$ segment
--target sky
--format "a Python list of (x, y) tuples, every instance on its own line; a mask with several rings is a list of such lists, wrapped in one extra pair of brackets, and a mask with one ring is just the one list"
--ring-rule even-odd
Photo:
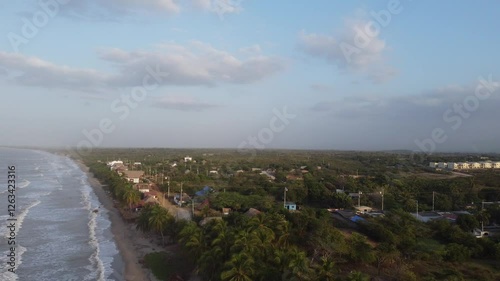
[(0, 6), (0, 145), (73, 147), (82, 151), (103, 147), (233, 148), (245, 152), (261, 149), (407, 150), (426, 152), (500, 152), (499, 110), (500, 106), (500, 38), (498, 34), (500, 1), (413, 1), (409, 0), (353, 1), (316, 0), (312, 1), (214, 0), (27, 0), (23, 1), (1, 1)]

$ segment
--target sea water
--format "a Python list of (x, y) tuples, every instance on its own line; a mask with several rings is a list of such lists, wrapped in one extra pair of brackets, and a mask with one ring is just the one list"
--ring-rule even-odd
[[(0, 148), (0, 207), (0, 247), (0, 280), (35, 280), (39, 281), (70, 280), (122, 280), (122, 261), (112, 234), (108, 211), (102, 207), (87, 180), (86, 174), (68, 157), (56, 155), (41, 151)], [(15, 198), (15, 228), (14, 232), (15, 244), (15, 267), (9, 266), (11, 251), (8, 238), (13, 235), (9, 227), (8, 198), (9, 193), (7, 185), (9, 166), (15, 166), (16, 183)]]

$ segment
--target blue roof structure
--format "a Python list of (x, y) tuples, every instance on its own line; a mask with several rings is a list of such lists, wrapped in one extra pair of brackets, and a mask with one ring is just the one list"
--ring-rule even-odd
[(357, 216), (353, 216), (350, 220), (354, 222), (364, 221), (365, 219), (361, 217), (356, 215)]
[(204, 186), (206, 187), (203, 187), (203, 189), (195, 193), (196, 196), (205, 196), (209, 194), (212, 190), (212, 188), (208, 186)]

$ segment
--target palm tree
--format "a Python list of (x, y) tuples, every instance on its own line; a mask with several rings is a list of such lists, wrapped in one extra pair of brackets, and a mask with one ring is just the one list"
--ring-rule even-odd
[(240, 253), (232, 256), (230, 260), (226, 264), (227, 270), (221, 273), (221, 281), (252, 281), (253, 279), (252, 277), (254, 273), (254, 262), (252, 258), (244, 253)]
[(306, 280), (309, 275), (309, 265), (306, 253), (298, 248), (296, 247), (292, 247), (287, 249), (286, 253), (287, 257), (284, 269), (285, 272), (288, 276), (287, 280)]
[(234, 253), (246, 252), (250, 252), (254, 245), (251, 244), (251, 234), (246, 230), (241, 230), (236, 235), (234, 244), (231, 248), (231, 252)]
[(215, 232), (216, 237), (212, 240), (211, 245), (215, 249), (220, 249), (222, 252), (222, 256), (223, 260), (226, 260), (229, 256), (230, 245), (234, 244), (233, 243), (233, 240), (231, 236), (232, 236), (230, 230), (226, 221), (222, 220), (217, 220), (212, 228), (212, 231)]
[(137, 223), (136, 228), (144, 232), (147, 232), (151, 230), (149, 219), (151, 216), (151, 215), (153, 208), (154, 205), (150, 204), (147, 204), (147, 205), (143, 207), (137, 220)]
[(317, 276), (315, 280), (322, 281), (334, 281), (335, 279), (335, 272), (336, 270), (335, 266), (335, 262), (329, 257), (322, 257), (321, 259), (321, 263), (318, 267), (317, 272)]
[(205, 248), (205, 241), (204, 237), (203, 232), (194, 222), (188, 222), (181, 231), (179, 235), (179, 240), (180, 244), (184, 246), (189, 252), (192, 256), (196, 257), (200, 257), (203, 252)]
[(122, 194), (122, 199), (128, 206), (130, 211), (132, 209), (132, 205), (140, 202), (140, 196), (137, 190), (132, 189), (134, 188), (128, 187), (127, 187)]
[(151, 216), (149, 218), (149, 223), (150, 229), (156, 232), (159, 232), (162, 238), (162, 243), (164, 246), (164, 233), (165, 229), (174, 219), (168, 212), (168, 210), (158, 205), (153, 205), (151, 212)]

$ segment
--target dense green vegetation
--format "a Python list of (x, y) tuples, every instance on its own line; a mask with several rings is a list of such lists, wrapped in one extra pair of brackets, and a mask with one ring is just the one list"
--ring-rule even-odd
[[(366, 280), (377, 276), (383, 280), (500, 280), (500, 241), (494, 237), (477, 239), (470, 233), (474, 228), (500, 222), (500, 208), (498, 204), (482, 204), (482, 201), (497, 201), (500, 197), (500, 172), (495, 170), (475, 171), (468, 177), (454, 175), (448, 172), (431, 172), (426, 167), (429, 161), (438, 161), (442, 159), (475, 160), (475, 156), (442, 155), (438, 156), (412, 155), (403, 153), (318, 152), (288, 151), (261, 152), (253, 159), (230, 151), (208, 150), (100, 150), (85, 159), (91, 170), (102, 181), (107, 183), (110, 194), (126, 208), (136, 203), (141, 197), (130, 185), (104, 165), (105, 160), (128, 159), (141, 162), (141, 166), (130, 168), (146, 170), (148, 181), (158, 182), (160, 189), (179, 192), (179, 182), (184, 183), (184, 191), (191, 195), (206, 184), (216, 190), (204, 199), (210, 203), (199, 211), (193, 221), (177, 221), (164, 209), (156, 205), (146, 206), (135, 220), (139, 229), (156, 233), (167, 243), (178, 243), (188, 255), (194, 270), (205, 280)], [(360, 204), (380, 208), (383, 194), (385, 217), (368, 217), (353, 226), (331, 215), (325, 208), (338, 208), (351, 209), (354, 203), (348, 194), (362, 192)], [(464, 213), (458, 216), (456, 223), (440, 220), (424, 223), (417, 220), (409, 212), (421, 211), (432, 211), (434, 201), (434, 209), (443, 211), (466, 210), (471, 214)], [(287, 200), (297, 202), (300, 207), (300, 212), (289, 212), (283, 209), (284, 188), (287, 187)], [(186, 155), (192, 156), (197, 162), (184, 163), (180, 159)], [(232, 208), (229, 216), (222, 217), (220, 212), (223, 207)], [(252, 216), (245, 214), (251, 207), (263, 212)], [(210, 215), (220, 217), (201, 224), (202, 220)], [(260, 172), (267, 170), (274, 175), (273, 179)], [(217, 170), (218, 174), (209, 174), (209, 170)]]

